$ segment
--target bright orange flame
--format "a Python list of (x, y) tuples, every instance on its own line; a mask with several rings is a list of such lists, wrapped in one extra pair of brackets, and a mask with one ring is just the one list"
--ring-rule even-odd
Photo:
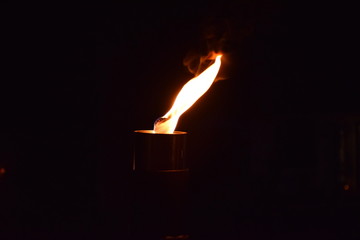
[(187, 110), (208, 90), (214, 81), (219, 71), (221, 64), (221, 59), (222, 55), (216, 55), (215, 62), (199, 75), (196, 77), (188, 81), (183, 87), (177, 96), (173, 105), (171, 109), (162, 117), (157, 120), (154, 124), (154, 133), (165, 133), (169, 134), (173, 133), (176, 127), (178, 121), (181, 115)]

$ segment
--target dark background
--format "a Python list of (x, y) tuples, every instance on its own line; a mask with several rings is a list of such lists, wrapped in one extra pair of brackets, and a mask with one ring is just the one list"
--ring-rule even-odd
[(192, 214), (189, 218), (193, 239), (305, 239), (350, 239), (359, 237), (359, 151), (360, 121), (358, 81), (352, 71), (355, 56), (352, 41), (355, 32), (353, 7), (345, 5), (298, 2), (268, 1), (242, 1), (194, 2), (82, 4), (44, 3), (14, 4), (5, 9), (2, 31), (3, 78), (0, 141), (0, 183), (1, 191), (0, 230), (6, 239), (129, 239), (131, 226), (131, 166), (133, 130), (152, 129), (153, 122), (168, 110), (178, 90), (193, 76), (182, 63), (188, 53), (204, 54), (213, 47), (220, 47), (225, 54), (220, 76), (226, 79), (216, 82), (202, 98), (181, 117), (177, 129), (188, 132), (188, 156), (191, 166)]

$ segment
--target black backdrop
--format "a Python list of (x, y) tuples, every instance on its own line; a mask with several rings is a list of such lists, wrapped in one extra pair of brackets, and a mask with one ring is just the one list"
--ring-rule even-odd
[[(188, 156), (191, 164), (193, 212), (189, 219), (193, 224), (193, 239), (259, 239), (264, 237), (285, 238), (340, 238), (357, 234), (359, 208), (357, 202), (359, 178), (359, 96), (355, 78), (352, 74), (352, 55), (351, 34), (355, 31), (351, 6), (310, 3), (284, 3), (280, 1), (219, 1), (215, 3), (156, 3), (66, 4), (44, 3), (14, 4), (8, 8), (3, 27), (4, 84), (2, 98), (1, 149), (1, 229), (10, 239), (128, 239), (131, 226), (131, 177), (132, 131), (140, 129), (151, 129), (154, 121), (167, 111), (176, 93), (192, 76), (182, 62), (190, 52), (202, 54), (208, 50), (209, 42), (222, 40), (220, 45), (225, 53), (221, 76), (226, 79), (219, 81), (180, 119), (177, 130), (188, 131)], [(350, 185), (348, 192), (343, 190), (344, 185)]]

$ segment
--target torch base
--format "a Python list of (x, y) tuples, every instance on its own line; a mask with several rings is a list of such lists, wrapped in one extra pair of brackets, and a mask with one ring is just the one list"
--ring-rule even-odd
[(137, 239), (188, 239), (188, 229), (189, 187), (189, 170), (185, 155), (185, 149), (187, 133), (177, 131), (172, 134), (159, 134), (149, 130), (139, 130), (134, 132), (134, 154), (133, 158), (134, 194), (134, 220), (135, 220), (133, 232)]

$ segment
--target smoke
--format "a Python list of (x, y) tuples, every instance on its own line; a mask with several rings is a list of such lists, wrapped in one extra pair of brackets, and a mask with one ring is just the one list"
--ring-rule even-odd
[[(222, 65), (226, 64), (227, 55), (229, 54), (229, 45), (231, 33), (231, 29), (230, 24), (227, 20), (223, 19), (207, 19), (199, 26), (201, 27), (198, 45), (189, 51), (183, 60), (183, 64), (188, 70), (191, 73), (196, 77), (197, 76), (212, 64), (213, 64), (215, 59), (216, 55), (221, 54), (223, 55), (223, 63)], [(227, 78), (224, 74), (220, 74), (214, 81), (223, 80)]]

